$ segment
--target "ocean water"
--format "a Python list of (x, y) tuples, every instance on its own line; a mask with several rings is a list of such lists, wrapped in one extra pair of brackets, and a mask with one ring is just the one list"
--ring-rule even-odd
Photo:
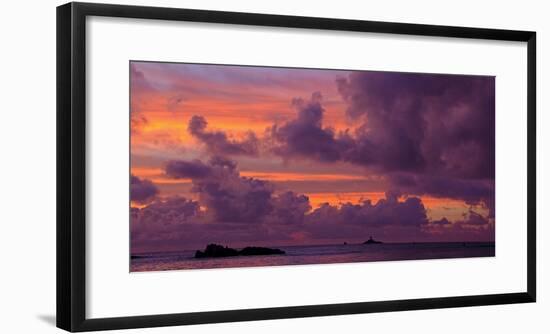
[(141, 257), (131, 259), (131, 272), (174, 270), (249, 267), (314, 264), (344, 263), (382, 261), (454, 258), (483, 257), (491, 257), (495, 255), (495, 243), (479, 242), (455, 242), (451, 243), (403, 243), (326, 245), (304, 246), (272, 246), (285, 251), (286, 255), (248, 256), (242, 256), (217, 258), (194, 259), (195, 250), (176, 252), (166, 252), (133, 254)]

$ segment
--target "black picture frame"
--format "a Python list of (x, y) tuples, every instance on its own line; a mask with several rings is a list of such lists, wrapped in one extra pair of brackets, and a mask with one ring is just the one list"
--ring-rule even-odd
[[(57, 326), (68, 331), (87, 331), (243, 321), (366, 313), (503, 304), (535, 302), (536, 297), (536, 33), (531, 31), (503, 30), (432, 25), (382, 22), (230, 12), (152, 7), (112, 5), (90, 3), (68, 3), (57, 8)], [(461, 296), (369, 302), (232, 310), (89, 319), (85, 318), (86, 298), (86, 258), (85, 253), (86, 231), (85, 207), (86, 193), (86, 165), (85, 161), (86, 143), (86, 74), (85, 70), (86, 44), (85, 20), (87, 16), (149, 19), (296, 28), (427, 36), (525, 42), (527, 46), (527, 181), (527, 267), (527, 291), (498, 294)]]

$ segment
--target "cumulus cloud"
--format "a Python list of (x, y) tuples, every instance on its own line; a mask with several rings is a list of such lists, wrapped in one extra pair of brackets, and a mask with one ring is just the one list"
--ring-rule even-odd
[(205, 242), (210, 238), (209, 234), (213, 228), (208, 224), (205, 224), (204, 216), (197, 201), (175, 196), (176, 197), (158, 198), (142, 208), (133, 207), (130, 212), (131, 230), (131, 247), (133, 252), (140, 251), (150, 248), (155, 249), (164, 249), (172, 247), (179, 250), (183, 245), (190, 244), (197, 241)]
[(369, 235), (375, 235), (382, 238), (389, 237), (395, 240), (410, 240), (419, 235), (424, 225), (429, 223), (425, 208), (420, 198), (414, 197), (409, 197), (401, 199), (399, 195), (387, 191), (386, 197), (375, 203), (368, 200), (358, 204), (347, 203), (340, 206), (332, 205), (325, 203), (306, 216), (306, 231), (310, 237), (323, 239), (340, 238), (354, 238), (361, 237), (365, 238)]
[[(248, 222), (252, 223), (260, 221), (272, 211), (272, 203), (273, 187), (267, 182), (260, 180), (249, 178), (239, 177), (235, 175), (227, 178), (213, 178), (199, 181), (194, 183), (193, 191), (199, 194), (200, 201), (205, 205), (214, 213), (216, 221), (225, 222)], [(219, 177), (224, 174), (218, 174)]]
[(276, 193), (274, 185), (268, 181), (245, 177), (241, 176), (234, 162), (225, 158), (214, 156), (206, 163), (199, 160), (187, 161), (182, 160), (170, 161), (166, 164), (165, 170), (167, 175), (174, 178), (187, 178), (192, 180), (193, 185), (192, 190), (198, 197), (199, 202), (206, 207), (211, 220), (217, 222), (223, 222), (263, 224), (300, 225), (305, 222), (326, 223), (366, 224), (373, 225), (403, 225), (420, 224), (426, 221), (426, 212), (419, 198), (411, 197), (399, 202), (399, 194), (391, 192), (386, 193), (386, 199), (381, 200), (376, 204), (367, 201), (359, 205), (345, 204), (340, 207), (327, 204), (311, 212), (311, 207), (308, 196), (288, 191)]
[(494, 123), (495, 119), (494, 100), (494, 77), (376, 72), (354, 72), (346, 79), (338, 80), (339, 91), (349, 105), (347, 113), (350, 118), (357, 120), (364, 120), (367, 131), (359, 137), (361, 142), (367, 140), (373, 145), (372, 150), (384, 150), (376, 155), (375, 162), (387, 169), (422, 171), (468, 178), (485, 178), (494, 176)]
[(402, 201), (394, 194), (388, 192), (385, 199), (381, 199), (374, 205), (369, 199), (360, 204), (352, 204), (348, 203), (339, 207), (328, 204), (324, 204), (319, 208), (313, 211), (308, 217), (309, 221), (317, 223), (325, 223), (355, 224), (369, 226), (400, 225), (417, 226), (428, 223), (425, 206), (418, 197), (408, 197)]
[(312, 94), (311, 99), (307, 101), (297, 98), (292, 101), (292, 105), (295, 109), (297, 113), (297, 117), (279, 126), (275, 124), (267, 130), (267, 135), (270, 142), (272, 152), (286, 159), (300, 157), (307, 157), (321, 161), (330, 162), (341, 160), (350, 144), (347, 137), (343, 134), (338, 137), (333, 129), (329, 127), (323, 127), (322, 121), (325, 110), (322, 105), (322, 95), (317, 92)]
[(207, 163), (199, 160), (189, 161), (180, 160), (168, 162), (165, 167), (166, 174), (173, 178), (187, 178), (192, 180), (192, 191), (197, 195), (197, 200), (190, 200), (179, 197), (164, 199), (158, 199), (141, 209), (133, 208), (131, 213), (133, 230), (132, 241), (135, 247), (141, 247), (157, 240), (164, 240), (169, 244), (178, 240), (187, 244), (200, 245), (211, 242), (225, 243), (230, 242), (285, 240), (292, 238), (292, 233), (298, 230), (303, 223), (304, 216), (310, 209), (309, 198), (291, 192), (275, 193), (273, 184), (269, 182), (241, 176), (234, 161), (214, 155)]
[(177, 225), (191, 222), (191, 219), (197, 218), (200, 212), (200, 206), (197, 201), (189, 200), (183, 197), (176, 196), (163, 199), (157, 199), (143, 208), (132, 208), (131, 216), (142, 224), (149, 225), (161, 224), (162, 225)]
[(141, 179), (131, 174), (130, 181), (130, 194), (131, 200), (140, 203), (145, 203), (149, 201), (155, 197), (158, 193), (158, 188), (149, 180), (145, 179)]
[(323, 161), (334, 161), (341, 160), (369, 167), (374, 167), (383, 172), (412, 172), (464, 178), (494, 178), (494, 78), (490, 77), (374, 72), (354, 72), (347, 78), (341, 78), (337, 82), (342, 98), (348, 103), (347, 116), (358, 125), (354, 132), (344, 131), (337, 133), (329, 127), (323, 127), (323, 108), (321, 95), (315, 92), (309, 101), (294, 99), (293, 106), (297, 112), (297, 117), (281, 125), (274, 125), (268, 132), (273, 142), (273, 151), (284, 157), (300, 156)]
[(176, 245), (180, 242), (200, 246), (204, 243), (212, 242), (227, 243), (242, 242), (265, 243), (286, 241), (298, 239), (324, 240), (368, 238), (369, 234), (381, 239), (387, 238), (394, 241), (428, 240), (432, 237), (444, 235), (444, 240), (455, 240), (477, 238), (485, 241), (494, 239), (494, 220), (470, 210), (461, 221), (452, 222), (445, 218), (433, 221), (428, 220), (426, 209), (420, 198), (402, 194), (397, 191), (388, 191), (384, 198), (375, 203), (369, 200), (358, 204), (346, 203), (339, 205), (324, 204), (312, 210), (308, 196), (288, 191), (277, 193), (270, 182), (241, 176), (233, 160), (215, 156), (208, 161), (171, 161), (166, 166), (167, 175), (176, 178), (190, 178), (193, 184), (192, 190), (197, 196), (197, 201), (178, 197), (156, 199), (142, 209), (132, 208), (132, 241), (135, 246), (158, 241)]
[(178, 160), (171, 160), (173, 161), (168, 161), (165, 167), (165, 174), (176, 179), (188, 178), (191, 179), (197, 179), (209, 177), (212, 171), (211, 166), (204, 164), (199, 160), (190, 161)]
[[(185, 225), (188, 234), (200, 233), (203, 237), (206, 230), (225, 231), (225, 242), (232, 240), (240, 242), (253, 239), (266, 241), (308, 237), (312, 239), (359, 237), (366, 237), (371, 234), (405, 239), (421, 233), (424, 225), (429, 224), (425, 208), (420, 198), (402, 195), (395, 191), (387, 191), (385, 198), (375, 203), (368, 200), (358, 204), (347, 203), (337, 206), (326, 203), (313, 210), (307, 196), (289, 191), (277, 193), (273, 184), (267, 181), (241, 176), (234, 161), (214, 155), (208, 162), (179, 160), (167, 162), (165, 170), (168, 176), (175, 178), (189, 178), (193, 182), (192, 190), (197, 196), (197, 202), (181, 199), (154, 203), (141, 210), (141, 221), (163, 221), (165, 225), (177, 225), (185, 222), (202, 223), (205, 230), (194, 230), (195, 226)], [(181, 204), (181, 210), (176, 209)]]
[(343, 161), (362, 166), (371, 171), (385, 176), (394, 188), (412, 195), (428, 195), (463, 199), (470, 204), (482, 202), (494, 213), (494, 166), (495, 138), (494, 81), (492, 77), (378, 72), (355, 72), (336, 81), (341, 95), (348, 105), (346, 112), (349, 119), (358, 124), (355, 129), (337, 132), (329, 127), (323, 126), (324, 107), (320, 93), (314, 93), (309, 101), (295, 99), (293, 105), (297, 113), (295, 118), (282, 124), (270, 127), (267, 132), (268, 141), (271, 151), (285, 159), (302, 158), (325, 162)]
[(245, 136), (242, 140), (232, 139), (224, 132), (222, 131), (207, 130), (208, 123), (204, 117), (195, 115), (190, 120), (188, 124), (188, 130), (190, 134), (206, 146), (207, 149), (210, 153), (218, 155), (243, 155), (254, 156), (258, 155), (259, 147), (259, 141), (255, 134), (251, 131), (247, 132)]
[(309, 202), (309, 198), (305, 195), (297, 194), (291, 191), (286, 191), (272, 198), (272, 210), (265, 221), (271, 224), (300, 225), (304, 222), (305, 214), (311, 210), (311, 206)]
[(430, 240), (430, 236), (435, 237), (435, 240), (462, 241), (466, 240), (475, 241), (495, 241), (495, 220), (489, 216), (485, 216), (471, 210), (469, 212), (464, 214), (462, 219), (451, 222), (445, 217), (438, 220), (431, 221), (427, 224), (422, 226), (422, 230), (427, 239)]
[(436, 197), (460, 199), (470, 205), (482, 204), (489, 209), (491, 217), (494, 217), (494, 207), (495, 203), (494, 194), (495, 184), (494, 179), (464, 179), (451, 177), (406, 173), (394, 173), (389, 175), (389, 179), (393, 187), (397, 188), (406, 193), (418, 195), (428, 195)]
[(272, 200), (274, 189), (272, 183), (252, 178), (242, 177), (236, 169), (235, 163), (225, 158), (215, 156), (207, 164), (199, 160), (191, 161), (185, 161), (181, 160), (168, 162), (165, 169), (167, 175), (176, 178), (190, 178), (193, 183), (192, 191), (197, 194), (200, 202), (208, 208), (213, 220), (220, 222), (260, 222), (272, 209)]

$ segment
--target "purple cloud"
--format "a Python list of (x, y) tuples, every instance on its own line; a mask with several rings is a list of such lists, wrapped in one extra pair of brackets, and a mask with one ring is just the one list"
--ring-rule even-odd
[(240, 222), (253, 223), (261, 221), (263, 217), (270, 213), (272, 209), (272, 201), (273, 187), (267, 182), (255, 179), (240, 177), (236, 175), (231, 177), (223, 178), (217, 177), (195, 181), (193, 187), (193, 191), (199, 194), (200, 201), (209, 208), (214, 215), (215, 220), (221, 222)]
[(357, 149), (350, 157), (350, 161), (361, 164), (378, 166), (385, 171), (409, 171), (464, 178), (494, 178), (494, 128), (495, 116), (494, 77), (475, 76), (385, 72), (354, 72), (345, 79), (339, 79), (337, 83), (341, 95), (348, 104), (347, 114), (353, 120), (363, 122), (363, 126), (356, 135)]
[(438, 220), (434, 220), (429, 223), (436, 225), (440, 225), (447, 226), (451, 224), (451, 222), (445, 217), (442, 218)]
[(297, 194), (291, 191), (286, 191), (272, 198), (272, 210), (265, 220), (265, 221), (271, 225), (277, 224), (290, 225), (301, 225), (304, 221), (306, 213), (310, 211), (311, 207), (308, 196)]
[(292, 101), (292, 106), (296, 109), (297, 113), (296, 119), (291, 120), (280, 126), (274, 125), (267, 130), (267, 134), (272, 146), (271, 148), (272, 152), (285, 158), (306, 157), (325, 162), (334, 162), (342, 159), (345, 152), (350, 144), (344, 135), (337, 137), (334, 130), (327, 127), (323, 127), (322, 121), (325, 110), (322, 106), (322, 95), (317, 92), (312, 94), (311, 99), (307, 101), (297, 98)]
[(241, 140), (230, 139), (226, 133), (222, 131), (208, 131), (207, 128), (208, 123), (204, 117), (200, 116), (193, 116), (189, 122), (188, 126), (188, 130), (190, 134), (204, 144), (210, 153), (218, 155), (242, 155), (257, 156), (259, 148), (259, 141), (255, 134), (251, 131), (247, 133), (245, 138)]
[(324, 110), (320, 93), (314, 93), (309, 101), (295, 99), (293, 104), (297, 112), (297, 117), (281, 125), (275, 125), (267, 130), (267, 142), (272, 152), (286, 159), (303, 158), (326, 162), (343, 161), (362, 166), (368, 170), (385, 176), (393, 187), (406, 194), (459, 198), (470, 204), (483, 203), (494, 213), (494, 123), (495, 119), (494, 100), (494, 77), (378, 72), (355, 72), (337, 81), (338, 88), (343, 98), (348, 104), (347, 116), (358, 125), (354, 131), (349, 130), (336, 132), (329, 127), (323, 127)]
[(367, 238), (373, 234), (379, 239), (397, 241), (426, 240), (472, 240), (493, 240), (495, 221), (471, 210), (461, 221), (451, 222), (446, 218), (430, 222), (421, 198), (404, 195), (397, 191), (388, 191), (385, 198), (375, 203), (368, 200), (358, 204), (347, 203), (337, 206), (326, 203), (313, 210), (307, 196), (288, 191), (277, 193), (270, 182), (241, 176), (234, 161), (216, 156), (207, 161), (170, 161), (166, 166), (167, 175), (177, 178), (191, 178), (193, 185), (192, 190), (197, 196), (197, 201), (176, 197), (155, 200), (143, 208), (131, 208), (133, 248), (173, 245), (176, 249), (181, 242), (199, 247), (211, 242), (226, 243), (245, 243), (266, 244), (291, 241), (296, 237), (319, 241), (327, 240)]
[(467, 204), (474, 205), (481, 203), (487, 207), (490, 211), (490, 216), (494, 218), (494, 188), (495, 186), (494, 179), (464, 179), (449, 177), (425, 175), (420, 175), (409, 173), (395, 173), (390, 175), (391, 185), (405, 193), (419, 195), (430, 195), (435, 197), (461, 199)]
[(132, 243), (134, 249), (157, 246), (178, 248), (178, 242), (199, 247), (211, 242), (225, 243), (230, 242), (267, 242), (271, 240), (289, 240), (294, 232), (299, 229), (310, 206), (307, 196), (286, 192), (279, 194), (274, 194), (274, 186), (269, 182), (241, 176), (234, 162), (222, 157), (214, 156), (208, 162), (196, 161), (171, 161), (166, 164), (166, 174), (175, 178), (190, 178), (193, 184), (192, 191), (197, 195), (198, 201), (190, 200), (179, 197), (157, 200), (142, 209), (133, 208), (131, 212), (132, 228)]
[(177, 196), (164, 199), (157, 199), (141, 209), (133, 208), (132, 215), (143, 224), (151, 225), (158, 224), (182, 224), (190, 222), (192, 218), (198, 217), (200, 210), (200, 206), (198, 202)]
[(168, 161), (165, 167), (165, 171), (166, 175), (176, 179), (186, 178), (195, 179), (204, 178), (209, 177), (212, 171), (211, 167), (203, 163), (199, 160), (189, 161), (178, 160)]
[(170, 197), (163, 199), (158, 198), (143, 208), (131, 208), (130, 214), (131, 228), (131, 245), (132, 251), (141, 250), (149, 248), (154, 249), (166, 249), (165, 247), (181, 248), (181, 243), (191, 243), (196, 239), (200, 239), (203, 235), (208, 233), (208, 225), (204, 223), (204, 217), (200, 210), (200, 206), (198, 202), (181, 197)]
[(320, 93), (314, 93), (309, 101), (294, 99), (293, 105), (297, 111), (297, 117), (279, 126), (275, 125), (268, 130), (275, 154), (290, 158), (300, 156), (322, 161), (336, 161), (341, 160), (377, 169), (382, 172), (411, 172), (462, 178), (494, 178), (494, 77), (377, 72), (354, 72), (346, 79), (338, 79), (337, 84), (343, 98), (348, 103), (347, 116), (360, 125), (354, 132), (346, 131), (338, 133), (322, 124), (324, 111)]
[(343, 224), (354, 224), (368, 226), (401, 225), (417, 226), (428, 223), (425, 207), (420, 199), (416, 197), (410, 197), (400, 202), (397, 196), (390, 193), (386, 193), (386, 198), (380, 200), (375, 204), (368, 200), (360, 204), (345, 204), (340, 207), (325, 204), (311, 213), (307, 219), (313, 223), (330, 224), (334, 223)]
[(145, 179), (141, 179), (131, 174), (130, 183), (130, 193), (131, 201), (133, 201), (141, 203), (145, 203), (149, 201), (155, 197), (158, 193), (158, 188), (149, 180)]
[(472, 225), (477, 226), (489, 224), (489, 220), (485, 217), (480, 214), (471, 210), (468, 212), (469, 213), (464, 215), (466, 219), (456, 222), (456, 223), (464, 225)]
[(432, 221), (427, 224), (422, 226), (422, 230), (428, 241), (429, 240), (437, 240), (460, 241), (468, 240), (473, 241), (495, 241), (495, 220), (488, 216), (484, 216), (471, 210), (466, 214), (464, 214), (464, 219), (453, 222), (451, 222), (445, 217), (441, 219)]
[(273, 185), (268, 182), (251, 178), (241, 177), (234, 162), (216, 155), (207, 164), (198, 160), (192, 161), (169, 161), (166, 166), (166, 174), (175, 178), (190, 178), (193, 183), (192, 191), (198, 194), (200, 202), (207, 207), (212, 215), (212, 219), (218, 222), (258, 222), (272, 210)]

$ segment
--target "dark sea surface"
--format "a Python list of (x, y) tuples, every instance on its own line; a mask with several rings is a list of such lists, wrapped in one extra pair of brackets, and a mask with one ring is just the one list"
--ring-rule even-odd
[(455, 242), (451, 243), (403, 243), (328, 245), (302, 246), (287, 246), (275, 247), (285, 251), (286, 255), (248, 256), (241, 256), (218, 258), (204, 258), (194, 259), (195, 250), (176, 252), (166, 252), (134, 254), (140, 258), (132, 258), (130, 271), (134, 272), (191, 269), (203, 269), (268, 266), (343, 263), (406, 260), (480, 257), (491, 257), (495, 255), (495, 248), (494, 243), (480, 242)]

